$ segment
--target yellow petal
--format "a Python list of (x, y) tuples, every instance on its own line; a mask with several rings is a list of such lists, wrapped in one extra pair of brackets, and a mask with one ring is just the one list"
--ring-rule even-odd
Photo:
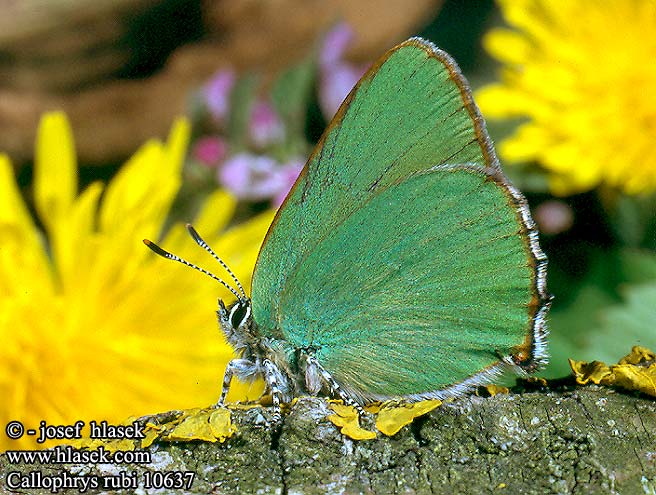
[[(199, 233), (212, 247), (221, 256), (224, 246), (215, 244), (214, 240), (227, 228), (236, 208), (237, 201), (233, 194), (219, 188), (208, 196), (199, 212), (191, 223)], [(182, 225), (175, 225), (167, 232), (162, 241), (162, 246), (179, 255), (198, 254), (197, 246), (192, 240), (186, 228)]]
[(54, 112), (43, 115), (38, 130), (35, 156), (34, 175), (34, 198), (36, 208), (43, 222), (49, 230), (55, 227), (57, 221), (67, 215), (77, 192), (77, 167), (73, 137), (70, 125), (65, 115), (61, 112)]
[(608, 366), (604, 363), (596, 361), (590, 363), (570, 360), (570, 365), (576, 377), (577, 383), (585, 384), (589, 381), (608, 386), (615, 386), (630, 390), (635, 390), (656, 397), (656, 354), (650, 350), (639, 346), (634, 346), (629, 354), (620, 360), (617, 365)]
[(110, 452), (125, 451), (131, 451), (135, 450), (136, 446), (135, 441), (130, 439), (117, 439), (103, 442), (103, 445), (106, 450)]
[(494, 29), (487, 34), (483, 39), (483, 46), (489, 53), (500, 60), (510, 64), (520, 64), (524, 62), (529, 58), (530, 50), (530, 45), (527, 38), (516, 32), (505, 29)]
[(584, 385), (591, 381), (596, 384), (599, 384), (610, 375), (610, 369), (605, 363), (598, 361), (587, 362), (583, 361), (577, 361), (569, 359), (570, 366), (575, 376), (577, 383)]
[(199, 440), (209, 442), (214, 442), (218, 441), (223, 442), (237, 431), (235, 427), (231, 422), (230, 410), (223, 408), (221, 409), (193, 409), (185, 412), (183, 419), (170, 430), (165, 439), (171, 441), (178, 441)]
[(625, 364), (613, 366), (612, 369), (614, 377), (613, 385), (629, 390), (635, 390), (656, 397), (656, 363), (649, 366), (642, 366)]
[(331, 402), (329, 407), (337, 414), (327, 416), (327, 419), (340, 428), (341, 433), (355, 440), (368, 440), (376, 438), (376, 433), (365, 429), (361, 428), (359, 424), (359, 417), (356, 409), (339, 403)]
[(144, 449), (152, 445), (155, 440), (158, 439), (161, 434), (163, 429), (159, 426), (147, 424), (144, 429), (144, 434), (145, 438), (142, 439), (140, 447)]
[(656, 353), (646, 348), (639, 346), (634, 346), (629, 354), (622, 358), (617, 365), (611, 367), (615, 377), (615, 385), (631, 390), (636, 390), (652, 396), (656, 396)]
[(364, 406), (365, 411), (372, 414), (378, 414), (378, 413), (383, 405), (383, 403), (381, 402), (374, 402), (368, 404)]
[(200, 232), (215, 233), (226, 228), (231, 218), (233, 217), (237, 202), (236, 198), (231, 194), (223, 190), (217, 190), (207, 198), (201, 210), (197, 215), (193, 223), (195, 228)]
[(144, 237), (156, 238), (181, 184), (180, 170), (182, 165), (181, 159), (189, 137), (189, 124), (183, 120), (178, 120), (174, 126), (167, 143), (163, 144), (155, 140), (148, 141), (122, 168), (107, 188), (100, 211), (100, 228), (115, 238), (123, 238), (128, 246)]
[(524, 108), (520, 105), (516, 105), (514, 110), (511, 105), (516, 101), (516, 91), (510, 90), (506, 87), (500, 84), (489, 84), (476, 91), (475, 95), (476, 101), (485, 117), (494, 119), (510, 117), (523, 114)]
[(12, 167), (6, 155), (0, 153), (0, 295), (6, 295), (10, 292), (14, 294), (22, 293), (32, 297), (37, 295), (23, 288), (28, 281), (38, 280), (45, 293), (37, 294), (42, 297), (50, 297), (50, 293), (53, 289), (50, 264), (43, 248), (43, 243), (25, 204), (15, 179)]
[(166, 440), (177, 441), (200, 440), (210, 442), (216, 441), (209, 423), (209, 417), (212, 411), (207, 410), (196, 409), (187, 411), (185, 417), (176, 426), (175, 424), (166, 436)]
[(652, 153), (654, 133), (656, 71), (653, 64), (643, 63), (656, 48), (656, 39), (653, 35), (656, 12), (656, 4), (648, 0), (600, 2), (579, 1), (565, 2), (548, 2), (544, 0), (498, 0), (500, 10), (510, 29), (492, 29), (484, 38), (485, 48), (501, 63), (500, 82), (478, 92), (477, 100), (484, 115), (494, 118), (526, 117), (529, 124), (539, 129), (547, 139), (523, 142), (527, 136), (517, 132), (500, 146), (500, 155), (523, 161), (536, 161), (555, 177), (547, 183), (555, 194), (564, 195), (590, 190), (603, 183), (629, 194), (647, 193), (656, 189), (656, 159)]
[(0, 153), (0, 224), (9, 224), (23, 233), (22, 237), (29, 238), (34, 238), (35, 228), (30, 214), (24, 202), (13, 172), (13, 168), (7, 155)]
[(517, 129), (514, 135), (502, 142), (499, 151), (505, 160), (516, 162), (524, 162), (533, 160), (540, 156), (542, 152), (551, 145), (550, 138), (540, 127), (530, 124), (524, 124)]
[[(222, 242), (225, 246), (234, 245), (242, 247), (234, 250), (230, 259), (224, 260), (232, 266), (239, 265), (249, 265), (252, 261), (252, 266), (254, 266), (263, 240), (275, 214), (274, 210), (268, 210), (246, 222), (238, 225), (222, 235)], [(245, 277), (238, 275), (244, 286), (247, 293), (250, 293), (251, 272)]]
[(63, 288), (73, 290), (81, 288), (76, 285), (79, 281), (79, 266), (83, 263), (91, 263), (95, 257), (94, 246), (82, 240), (90, 240), (93, 234), (98, 202), (104, 186), (98, 182), (90, 185), (73, 204), (67, 217), (60, 219), (57, 223), (57, 228), (52, 231), (50, 238), (53, 254), (53, 259)]
[(627, 364), (638, 365), (650, 362), (656, 361), (656, 353), (644, 347), (640, 346), (634, 346), (629, 354), (623, 357), (617, 364)]
[[(484, 393), (488, 396), (492, 397), (498, 394), (508, 394), (510, 390), (506, 387), (492, 384), (491, 385), (487, 385), (482, 388), (486, 391)], [(478, 391), (477, 394), (478, 396)]]
[(405, 426), (413, 422), (415, 418), (423, 415), (431, 411), (441, 405), (442, 401), (436, 399), (413, 403), (404, 403), (400, 404), (396, 403), (391, 403), (388, 407), (384, 404), (377, 416), (376, 421), (376, 428), (384, 434), (388, 436), (392, 436)]
[[(126, 232), (143, 229), (142, 225), (146, 224), (148, 219), (160, 225), (174, 198), (179, 188), (181, 178), (177, 175), (158, 170), (160, 166), (164, 166), (168, 163), (162, 144), (155, 141), (150, 141), (140, 148), (116, 175), (107, 188), (102, 203), (100, 213), (100, 229), (118, 237)], [(154, 237), (159, 233), (153, 230), (153, 226), (149, 225), (149, 229), (143, 232), (144, 236)]]
[(167, 165), (169, 169), (168, 173), (174, 174), (178, 174), (181, 170), (184, 163), (184, 158), (186, 154), (191, 132), (191, 126), (189, 122), (186, 118), (178, 118), (174, 123), (168, 137), (166, 144), (166, 153)]
[(235, 426), (232, 424), (231, 419), (230, 410), (223, 408), (214, 410), (210, 415), (209, 420), (210, 428), (214, 437), (218, 439), (222, 443), (228, 438), (229, 438), (237, 431)]
[[(214, 313), (219, 287), (210, 278), (205, 285), (197, 272), (146, 257), (152, 254), (141, 244), (142, 237), (159, 234), (180, 181), (181, 158), (189, 127), (179, 123), (166, 144), (150, 142), (111, 181), (98, 213), (98, 200), (102, 187), (96, 183), (76, 198), (68, 198), (66, 214), (52, 219), (45, 237), (38, 230), (22, 202), (7, 157), (0, 158), (0, 220), (0, 381), (0, 420), (20, 419), (26, 425), (46, 419), (50, 424), (67, 424), (77, 419), (105, 418), (114, 422), (129, 412), (142, 415), (158, 410), (204, 406), (216, 400), (224, 367), (235, 356), (218, 330)], [(228, 240), (222, 232), (232, 207), (213, 213), (220, 205), (218, 201), (205, 207), (205, 221), (218, 227), (208, 240), (230, 262), (233, 255), (239, 262), (230, 266), (242, 280), (249, 280), (261, 241), (270, 222), (271, 212), (259, 217), (255, 229), (251, 223), (233, 229)], [(236, 384), (231, 389), (231, 400), (257, 398), (263, 389), (261, 384)], [(207, 417), (207, 427), (223, 438), (229, 427), (218, 415)], [(17, 442), (0, 439), (0, 448), (36, 448), (32, 437)], [(60, 155), (63, 140), (52, 140), (44, 130), (42, 143), (48, 141)], [(65, 284), (56, 286), (49, 252)], [(206, 258), (207, 254), (187, 236), (189, 249)], [(149, 434), (148, 443), (166, 434), (162, 431)], [(108, 374), (107, 369), (122, 369), (126, 373)], [(177, 427), (183, 418), (166, 428)], [(75, 195), (72, 185), (67, 196)], [(73, 161), (68, 169), (75, 173)], [(40, 164), (50, 165), (44, 157)]]
[(104, 185), (100, 182), (94, 182), (85, 189), (76, 200), (73, 210), (71, 214), (74, 232), (87, 234), (93, 232), (95, 225), (98, 201), (103, 191)]

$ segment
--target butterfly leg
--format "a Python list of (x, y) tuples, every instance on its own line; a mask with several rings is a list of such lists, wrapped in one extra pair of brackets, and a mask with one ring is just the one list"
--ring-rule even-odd
[(365, 416), (365, 412), (361, 405), (356, 401), (344, 390), (339, 385), (328, 371), (324, 369), (315, 357), (310, 355), (306, 355), (307, 368), (306, 373), (308, 375), (318, 374), (328, 385), (332, 394), (337, 395), (344, 403), (344, 404), (355, 408), (358, 413), (359, 417)]
[(257, 373), (257, 365), (248, 359), (233, 359), (228, 363), (224, 374), (221, 395), (215, 407), (221, 407), (224, 405), (225, 399), (229, 391), (232, 379), (235, 375), (242, 379), (247, 379)]
[(281, 384), (284, 389), (284, 384), (279, 382), (284, 381), (284, 378), (276, 365), (268, 359), (263, 359), (262, 364), (264, 369), (265, 381), (272, 395), (273, 415), (273, 423), (276, 425), (280, 424), (282, 419), (280, 405), (283, 392), (281, 389)]

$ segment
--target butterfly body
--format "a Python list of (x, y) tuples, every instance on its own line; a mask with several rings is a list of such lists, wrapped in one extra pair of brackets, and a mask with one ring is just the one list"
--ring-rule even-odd
[[(239, 356), (226, 369), (220, 403), (224, 400), (233, 375), (246, 380), (263, 376), (276, 406), (301, 393), (318, 394), (322, 389), (358, 406), (372, 400), (395, 398), (417, 400), (455, 396), (492, 379), (509, 367), (520, 373), (533, 371), (546, 362), (546, 315), (552, 299), (546, 290), (546, 257), (538, 245), (538, 234), (524, 197), (505, 178), (468, 85), (449, 56), (424, 40), (413, 38), (388, 51), (361, 79), (337, 112), (276, 216), (263, 243), (253, 276), (251, 298), (231, 288), (238, 301), (227, 310), (221, 301), (218, 312), (220, 327)], [(214, 253), (193, 233), (200, 246)]]

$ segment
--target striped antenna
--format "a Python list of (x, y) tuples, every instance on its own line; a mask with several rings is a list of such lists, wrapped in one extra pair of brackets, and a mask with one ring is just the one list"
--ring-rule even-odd
[[(200, 267), (181, 258), (180, 257), (165, 250), (153, 242), (147, 239), (143, 239), (143, 243), (158, 255), (171, 260), (179, 262), (203, 273), (214, 279), (220, 283), (236, 296), (240, 303), (244, 303), (247, 299), (245, 295), (241, 295), (232, 287), (227, 284), (226, 282), (210, 272)], [(243, 294), (243, 289), (240, 287)]]
[(228, 273), (235, 282), (245, 301), (247, 298), (246, 294), (242, 285), (238, 279), (223, 260), (214, 252), (211, 248), (201, 237), (191, 224), (187, 223), (186, 227), (189, 233), (198, 245), (204, 249), (214, 257)]

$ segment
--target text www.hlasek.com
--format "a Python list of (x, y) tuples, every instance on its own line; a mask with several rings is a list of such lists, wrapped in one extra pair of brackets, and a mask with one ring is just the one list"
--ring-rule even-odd
[(151, 457), (151, 453), (147, 451), (120, 451), (110, 452), (106, 450), (101, 445), (97, 450), (89, 451), (83, 451), (75, 449), (70, 446), (57, 446), (50, 450), (28, 451), (7, 451), (6, 454), (8, 461), (13, 464), (52, 464), (103, 463), (107, 464), (112, 463), (116, 464), (125, 463), (147, 464), (152, 462)]

